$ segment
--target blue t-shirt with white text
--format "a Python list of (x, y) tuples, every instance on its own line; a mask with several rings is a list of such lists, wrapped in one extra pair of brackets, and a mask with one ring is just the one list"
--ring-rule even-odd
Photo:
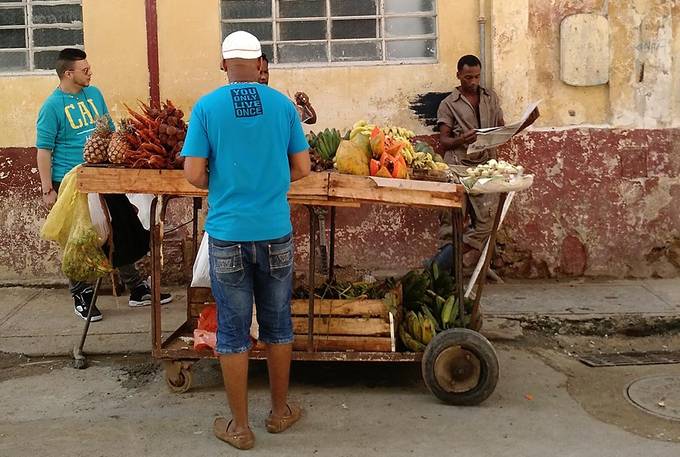
[(279, 238), (291, 232), (290, 211), (287, 195), (290, 185), (290, 172), (288, 156), (307, 151), (308, 146), (297, 111), (288, 97), (267, 86), (255, 83), (237, 83), (224, 86), (200, 98), (193, 108), (181, 156), (207, 158), (209, 167), (208, 212), (205, 229), (211, 237), (226, 241), (259, 241)]
[[(102, 116), (108, 114), (108, 109), (100, 91), (95, 86), (89, 86), (74, 94), (67, 94), (57, 87), (43, 104), (38, 114), (36, 148), (45, 149), (52, 151), (52, 181), (61, 182), (65, 174), (78, 165), (84, 162), (83, 149), (87, 139), (95, 129), (97, 119)], [(114, 131), (114, 124), (109, 117), (109, 125)]]

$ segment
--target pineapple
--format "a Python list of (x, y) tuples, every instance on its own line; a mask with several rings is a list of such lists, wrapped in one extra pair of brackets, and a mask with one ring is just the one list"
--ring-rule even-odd
[(126, 119), (120, 121), (118, 130), (112, 134), (108, 147), (108, 161), (114, 164), (121, 164), (125, 162), (126, 151), (131, 147), (126, 137), (126, 133), (131, 133), (131, 130)]
[(109, 118), (107, 114), (97, 119), (96, 124), (96, 128), (85, 144), (83, 154), (85, 161), (89, 163), (101, 163), (106, 161), (108, 156), (107, 151), (111, 135), (111, 130), (109, 124)]

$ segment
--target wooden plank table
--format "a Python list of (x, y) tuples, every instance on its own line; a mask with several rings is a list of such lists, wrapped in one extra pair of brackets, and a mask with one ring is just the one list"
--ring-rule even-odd
[[(160, 295), (162, 226), (165, 216), (168, 200), (175, 197), (193, 197), (193, 255), (197, 250), (198, 216), (202, 197), (207, 196), (207, 190), (197, 188), (185, 180), (182, 170), (152, 170), (130, 169), (107, 166), (82, 166), (78, 171), (78, 191), (92, 193), (137, 193), (154, 195), (151, 212), (152, 347), (153, 356), (170, 361), (183, 361), (211, 357), (212, 353), (195, 351), (179, 337), (192, 336), (198, 311), (207, 298), (205, 291), (188, 290), (187, 321), (167, 338), (162, 340)], [(308, 176), (291, 184), (288, 197), (290, 203), (307, 206), (310, 213), (310, 234), (316, 230), (318, 219), (314, 209), (320, 207), (331, 207), (330, 264), (332, 278), (336, 207), (358, 207), (364, 204), (379, 204), (451, 210), (454, 229), (454, 274), (459, 301), (463, 304), (462, 253), (463, 209), (465, 196), (463, 187), (457, 184), (345, 175), (333, 172), (313, 172)], [(325, 345), (316, 343), (314, 327), (319, 325), (320, 317), (315, 311), (314, 287), (316, 235), (310, 237), (310, 295), (306, 322), (298, 316), (294, 320), (298, 330), (307, 332), (306, 346), (297, 336), (292, 358), (299, 360), (418, 361), (423, 357), (418, 353), (404, 353), (357, 351), (357, 347), (372, 347), (358, 344), (355, 337), (335, 337)], [(368, 323), (367, 344), (372, 336), (389, 330), (380, 319), (369, 319)], [(358, 325), (351, 333), (359, 336), (364, 333)], [(263, 353), (253, 353), (252, 358), (263, 358)], [(459, 309), (464, 314), (464, 306)], [(343, 341), (348, 343), (343, 349)]]

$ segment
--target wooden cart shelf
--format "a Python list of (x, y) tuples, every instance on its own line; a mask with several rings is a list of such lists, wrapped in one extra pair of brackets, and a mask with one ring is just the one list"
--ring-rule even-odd
[[(461, 207), (464, 195), (464, 188), (458, 184), (370, 177), (340, 174), (335, 172), (313, 172), (308, 176), (291, 184), (288, 197), (291, 204), (327, 206), (358, 206), (364, 203), (376, 203), (422, 207)], [(131, 193), (195, 197), (207, 197), (207, 190), (195, 187), (186, 180), (182, 170), (154, 170), (93, 166), (82, 166), (78, 171), (78, 188), (81, 192), (96, 193)]]

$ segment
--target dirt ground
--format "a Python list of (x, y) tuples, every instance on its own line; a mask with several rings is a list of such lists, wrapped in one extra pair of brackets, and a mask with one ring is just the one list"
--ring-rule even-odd
[[(578, 361), (578, 355), (595, 352), (667, 350), (680, 347), (680, 335), (675, 332), (643, 337), (563, 335), (528, 330), (522, 339), (494, 344), (501, 361), (501, 379), (496, 391), (484, 404), (470, 409), (440, 404), (428, 391), (422, 381), (418, 364), (294, 363), (291, 379), (291, 396), (305, 407), (306, 419), (289, 437), (268, 437), (260, 423), (268, 408), (266, 365), (253, 361), (250, 371), (252, 418), (258, 440), (254, 455), (443, 455), (455, 447), (461, 455), (506, 455), (510, 445), (514, 455), (543, 456), (558, 443), (563, 455), (632, 456), (680, 456), (680, 421), (669, 421), (641, 411), (625, 398), (624, 389), (632, 380), (653, 374), (680, 375), (680, 365), (655, 365), (624, 367), (591, 368)], [(182, 395), (168, 393), (161, 364), (145, 355), (125, 355), (90, 358), (90, 368), (77, 370), (64, 358), (29, 358), (12, 354), (0, 354), (0, 390), (3, 395), (0, 418), (0, 456), (48, 455), (131, 455), (206, 455), (228, 450), (211, 436), (211, 417), (227, 413), (218, 365), (214, 360), (201, 361), (193, 366), (194, 380), (192, 390)], [(457, 445), (450, 442), (454, 428)]]

